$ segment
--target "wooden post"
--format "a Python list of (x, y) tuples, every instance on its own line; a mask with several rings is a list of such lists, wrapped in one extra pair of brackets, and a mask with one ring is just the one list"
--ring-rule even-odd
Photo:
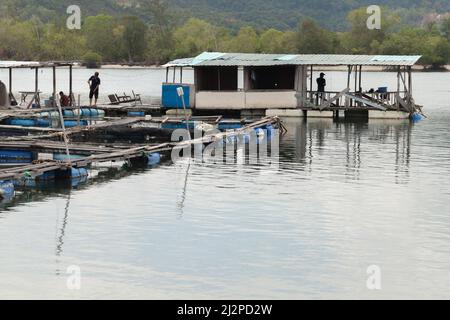
[(12, 92), (12, 69), (10, 66), (9, 71), (9, 93), (11, 96)]
[(170, 68), (168, 66), (166, 69), (166, 83), (168, 83), (169, 79), (169, 72)]
[(360, 65), (359, 72), (359, 87), (358, 89), (362, 95), (362, 65)]
[(313, 65), (311, 65), (310, 70), (310, 101), (312, 102), (314, 100), (313, 91)]
[[(347, 88), (350, 88), (351, 78), (352, 68), (353, 70), (352, 66), (348, 65), (348, 75), (347, 84)], [(346, 95), (346, 103), (345, 101), (346, 107), (347, 107), (351, 106), (350, 101), (351, 103), (350, 97), (349, 99)]]
[(57, 105), (56, 98), (56, 66), (54, 66), (52, 67), (53, 75), (53, 94), (52, 92), (53, 98), (53, 103), (55, 107)]
[(412, 89), (413, 91), (412, 82), (412, 69), (409, 65), (408, 70), (408, 95), (407, 93), (408, 98), (408, 102), (411, 107), (412, 95)]
[(182, 85), (183, 81), (183, 67), (180, 67), (180, 82)]
[(38, 80), (39, 76), (38, 75), (39, 69), (37, 66), (35, 69), (35, 93), (34, 100), (38, 105), (39, 103), (38, 99), (39, 83), (39, 78)]
[(176, 67), (174, 67), (173, 70), (173, 83), (175, 83), (176, 79)]
[(398, 66), (397, 79), (397, 88), (396, 103), (396, 107), (399, 112), (400, 103), (399, 101), (400, 95), (400, 80), (401, 72), (401, 68), (402, 67)]
[(69, 67), (69, 92), (70, 102), (71, 106), (75, 106), (74, 96), (73, 93), (73, 67), (71, 64)]
[(78, 109), (77, 124), (78, 127), (81, 127), (81, 115), (82, 113), (80, 99), (80, 93), (78, 96)]

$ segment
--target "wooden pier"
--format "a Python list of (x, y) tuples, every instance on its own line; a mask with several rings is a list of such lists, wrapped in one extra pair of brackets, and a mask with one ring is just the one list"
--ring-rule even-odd
[[(198, 144), (207, 144), (233, 136), (239, 135), (260, 127), (268, 125), (276, 125), (281, 131), (285, 130), (279, 118), (277, 117), (266, 117), (258, 121), (254, 122), (234, 131), (211, 134), (207, 134), (200, 138), (179, 142), (168, 142), (155, 145), (151, 144), (136, 146), (130, 148), (112, 147), (101, 147), (89, 145), (69, 144), (69, 149), (75, 153), (88, 153), (93, 155), (85, 157), (62, 161), (48, 160), (37, 161), (28, 165), (2, 169), (0, 171), (0, 181), (15, 180), (23, 178), (34, 178), (42, 175), (47, 172), (58, 170), (67, 170), (71, 168), (83, 168), (95, 163), (122, 161), (142, 158), (153, 153), (161, 153), (168, 152), (176, 148), (185, 148), (188, 146)], [(28, 140), (24, 141), (11, 141), (5, 140), (0, 142), (0, 147), (15, 148), (22, 150), (27, 149), (54, 151), (56, 150), (61, 151), (65, 150), (65, 144), (39, 140), (37, 141)], [(121, 123), (132, 123), (140, 119), (123, 119)], [(72, 131), (83, 130), (88, 130), (85, 128), (77, 128)]]

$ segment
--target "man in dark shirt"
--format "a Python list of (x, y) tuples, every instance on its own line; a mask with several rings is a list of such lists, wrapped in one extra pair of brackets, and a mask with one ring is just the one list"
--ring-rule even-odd
[(317, 92), (318, 91), (316, 102), (317, 105), (319, 102), (319, 95), (322, 100), (323, 98), (323, 94), (325, 91), (326, 83), (326, 79), (324, 78), (325, 74), (324, 73), (320, 73), (320, 77), (316, 79), (318, 88)]
[(94, 107), (95, 105), (96, 107), (99, 94), (99, 87), (101, 83), (101, 81), (99, 77), (99, 73), (97, 71), (88, 81), (88, 83), (90, 87), (90, 92), (89, 96), (90, 102), (90, 106), (92, 106), (92, 100), (94, 96), (95, 98), (95, 100)]

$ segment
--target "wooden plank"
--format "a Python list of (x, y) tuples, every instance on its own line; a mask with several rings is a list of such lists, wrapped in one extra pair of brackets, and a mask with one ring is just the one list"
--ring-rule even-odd
[(322, 110), (328, 107), (330, 107), (333, 102), (339, 99), (346, 94), (349, 93), (350, 89), (351, 88), (347, 88), (342, 91), (329, 100), (327, 101), (322, 102), (322, 103), (319, 107), (320, 110)]
[(360, 102), (377, 109), (385, 111), (387, 108), (381, 105), (364, 98), (360, 97), (358, 97), (349, 93), (343, 94), (350, 99)]

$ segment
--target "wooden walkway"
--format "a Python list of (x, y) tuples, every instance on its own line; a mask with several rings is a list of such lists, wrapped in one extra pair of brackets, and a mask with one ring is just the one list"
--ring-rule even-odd
[[(258, 121), (252, 123), (234, 131), (228, 132), (206, 135), (201, 138), (179, 142), (171, 142), (154, 145), (147, 145), (124, 149), (122, 150), (112, 149), (102, 152), (97, 148), (85, 146), (85, 151), (92, 150), (100, 153), (83, 158), (64, 161), (47, 160), (41, 162), (23, 166), (3, 169), (0, 170), (0, 180), (12, 180), (19, 179), (23, 177), (36, 177), (50, 171), (85, 167), (93, 163), (120, 161), (143, 157), (148, 154), (155, 153), (161, 153), (169, 151), (175, 148), (184, 148), (190, 145), (199, 144), (208, 144), (221, 139), (242, 134), (255, 128), (270, 124), (277, 124), (283, 132), (284, 129), (278, 117), (266, 117)], [(20, 143), (16, 142), (12, 142), (8, 145), (8, 142), (3, 141), (2, 144), (12, 146), (16, 145), (22, 148), (36, 146), (40, 143), (42, 147), (55, 147), (62, 148), (61, 144), (44, 143), (41, 141), (35, 144), (25, 141)], [(81, 145), (78, 151), (83, 148)]]

